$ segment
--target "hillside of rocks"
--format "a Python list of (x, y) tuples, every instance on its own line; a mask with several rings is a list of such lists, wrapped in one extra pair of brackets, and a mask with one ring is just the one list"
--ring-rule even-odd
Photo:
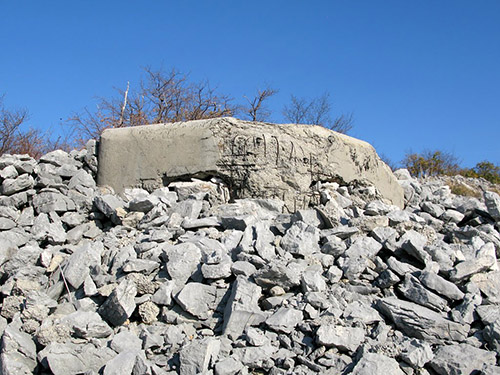
[(405, 169), (394, 172), (405, 193), (405, 209), (388, 204), (372, 185), (319, 183), (314, 188), (319, 205), (283, 215), (283, 201), (264, 199), (232, 200), (227, 186), (219, 179), (175, 181), (153, 192), (129, 188), (120, 196), (94, 182), (98, 168), (94, 142), (89, 142), (84, 150), (70, 152), (54, 151), (36, 160), (24, 155), (0, 156), (0, 374), (102, 374), (106, 375), (229, 374), (500, 374), (500, 275), (497, 258), (500, 254), (500, 196), (482, 180), (470, 184), (482, 187), (478, 198), (453, 194), (445, 179), (413, 180)]

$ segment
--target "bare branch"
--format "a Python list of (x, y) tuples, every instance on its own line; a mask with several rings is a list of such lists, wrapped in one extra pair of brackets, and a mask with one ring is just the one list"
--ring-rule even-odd
[(4, 107), (3, 102), (3, 94), (0, 98), (0, 154), (7, 153), (17, 153), (19, 139), (18, 138), (21, 133), (19, 128), (28, 118), (28, 111), (25, 109), (9, 110)]
[(347, 133), (353, 126), (353, 114), (343, 114), (336, 118), (332, 121), (330, 116), (331, 110), (330, 97), (330, 93), (325, 93), (320, 96), (311, 100), (309, 100), (291, 95), (291, 99), (289, 104), (285, 105), (282, 112), (286, 120), (296, 124), (303, 123), (323, 126), (332, 130), (343, 133)]
[(272, 88), (268, 87), (266, 89), (257, 91), (257, 95), (250, 99), (245, 96), (245, 98), (248, 102), (248, 106), (243, 108), (245, 115), (249, 117), (251, 121), (264, 121), (268, 119), (271, 113), (265, 105), (265, 101), (272, 96), (276, 94), (279, 91)]
[(346, 134), (353, 128), (354, 118), (353, 120), (353, 115), (354, 114), (351, 113), (347, 114), (342, 114), (336, 118), (335, 119), (328, 127), (330, 129), (340, 133)]
[(121, 111), (120, 119), (119, 123), (119, 127), (123, 126), (124, 116), (125, 111), (127, 104), (127, 98), (129, 90), (129, 82), (127, 82), (127, 88), (124, 94), (124, 100), (123, 105)]

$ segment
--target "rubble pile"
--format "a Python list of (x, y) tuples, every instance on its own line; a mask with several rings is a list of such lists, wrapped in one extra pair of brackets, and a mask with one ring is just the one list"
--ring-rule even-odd
[(1, 336), (0, 367), (1, 374), (154, 374), (367, 374), (499, 374), (500, 326), (500, 275), (497, 258), (500, 254), (500, 196), (487, 190), (480, 199), (454, 195), (440, 179), (416, 180), (404, 170), (394, 172), (405, 193), (405, 210), (386, 202), (373, 186), (359, 184), (316, 183), (317, 206), (283, 215), (283, 201), (268, 199), (230, 200), (230, 192), (221, 179), (175, 181), (150, 193), (141, 189), (126, 189), (120, 197), (110, 189), (96, 186), (95, 143), (89, 143), (86, 149), (69, 153), (54, 150), (37, 161), (21, 154), (0, 156), (0, 332)]

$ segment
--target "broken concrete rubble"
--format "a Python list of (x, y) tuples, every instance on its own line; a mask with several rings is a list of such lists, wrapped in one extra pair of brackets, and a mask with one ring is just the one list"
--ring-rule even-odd
[[(94, 177), (99, 167), (89, 148), (81, 151), (51, 153), (38, 162), (25, 156), (0, 156), (0, 184), (7, 180), (34, 181), (34, 186), (0, 197), (0, 243), (0, 372), (7, 374), (31, 373), (40, 374), (236, 374), (260, 373), (279, 374), (399, 374), (498, 373), (500, 340), (500, 273), (498, 265), (500, 238), (495, 196), (487, 193), (475, 202), (453, 195), (441, 179), (414, 180), (404, 171), (396, 172), (407, 198), (405, 207), (396, 207), (383, 200), (373, 187), (344, 182), (318, 184), (319, 202), (293, 214), (283, 213), (284, 201), (264, 197), (228, 200), (229, 187), (220, 180), (177, 180), (157, 190), (129, 189), (120, 197), (95, 185)], [(446, 212), (462, 214), (452, 221)]]

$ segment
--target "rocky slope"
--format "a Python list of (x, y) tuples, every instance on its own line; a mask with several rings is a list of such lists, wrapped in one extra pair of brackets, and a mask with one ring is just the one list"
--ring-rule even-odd
[(126, 190), (124, 200), (108, 189), (96, 187), (94, 177), (96, 173), (95, 144), (89, 143), (86, 149), (68, 154), (59, 150), (46, 155), (38, 162), (26, 156), (0, 156), (0, 333), (2, 337), (0, 361), (1, 374), (222, 374), (441, 374), (500, 373), (497, 355), (500, 348), (500, 274), (496, 257), (500, 254), (500, 198), (495, 192), (485, 192), (479, 199), (454, 195), (442, 179), (420, 181), (411, 178), (404, 169), (395, 173), (405, 192), (406, 209), (387, 204), (372, 186), (341, 186), (331, 183), (314, 186), (319, 206), (282, 215), (283, 201), (250, 198), (229, 203), (229, 192), (220, 180), (175, 182), (151, 193), (138, 189)]

